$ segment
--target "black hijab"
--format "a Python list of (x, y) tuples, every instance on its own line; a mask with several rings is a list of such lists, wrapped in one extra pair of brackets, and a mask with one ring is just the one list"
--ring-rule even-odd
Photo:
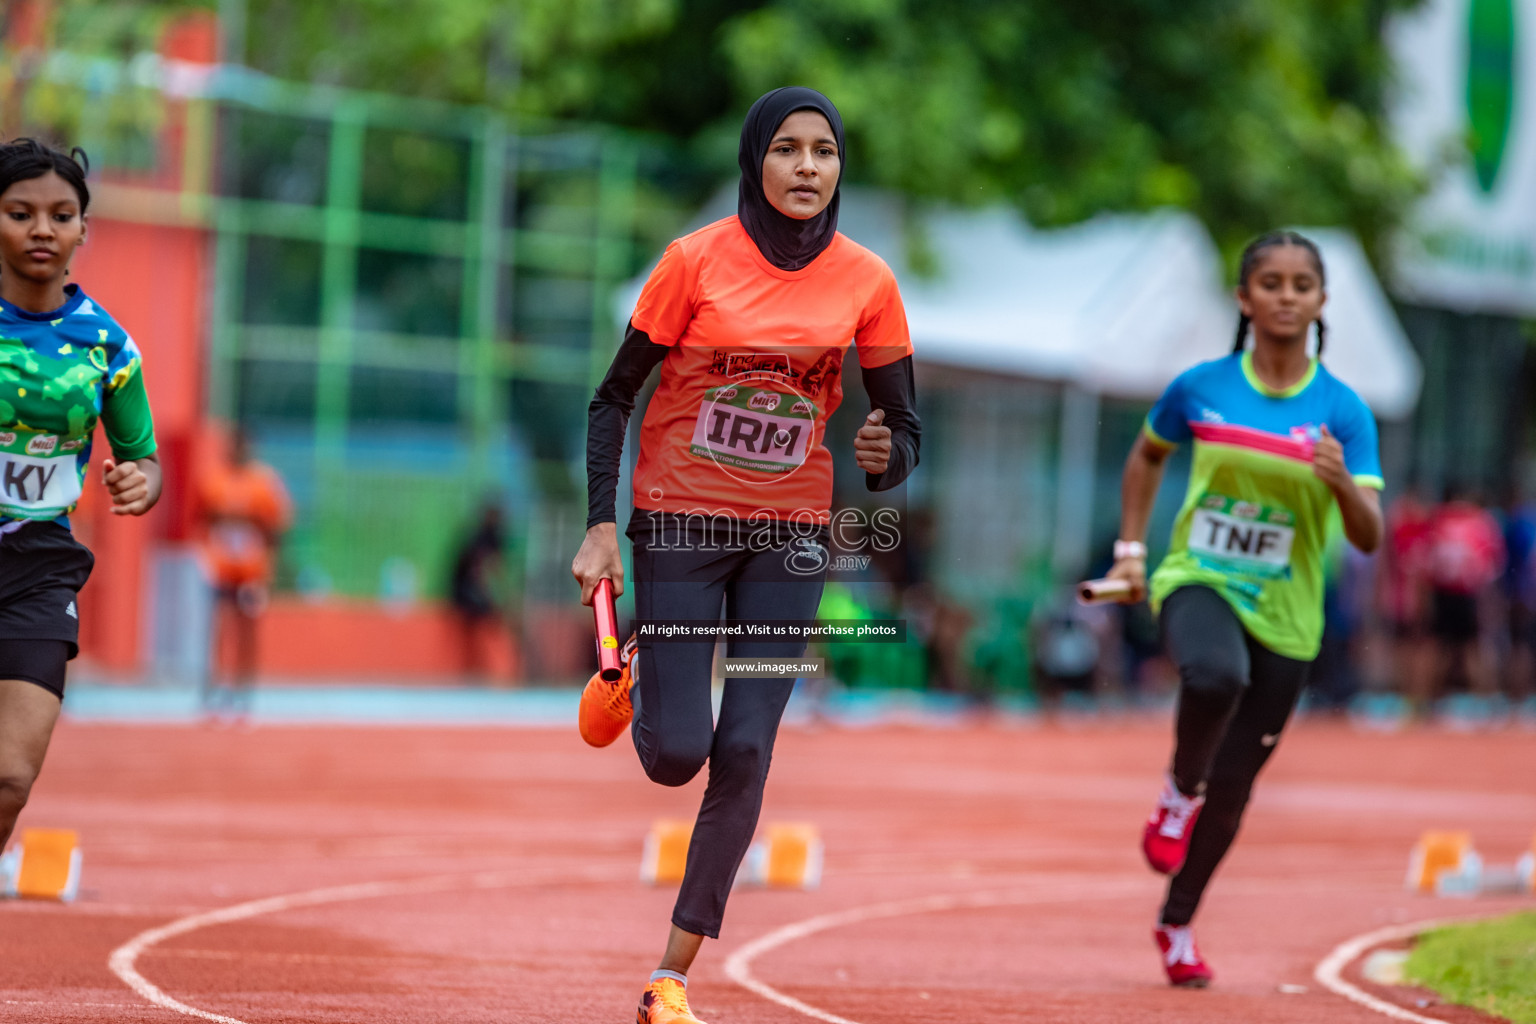
[(840, 161), (844, 159), (844, 136), (841, 118), (833, 103), (817, 91), (802, 87), (784, 87), (772, 91), (759, 98), (749, 110), (742, 128), (739, 152), (741, 175), (738, 204), (738, 218), (764, 257), (777, 268), (793, 272), (806, 266), (830, 245), (836, 235), (842, 173), (829, 203), (822, 212), (806, 220), (793, 219), (774, 208), (765, 195), (762, 178), (762, 164), (778, 128), (789, 115), (804, 108), (818, 111), (827, 118), (836, 140)]

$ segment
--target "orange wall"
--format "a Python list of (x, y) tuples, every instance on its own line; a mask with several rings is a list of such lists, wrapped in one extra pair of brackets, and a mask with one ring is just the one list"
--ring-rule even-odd
[(141, 224), (92, 218), (86, 243), (72, 263), (71, 279), (76, 280), (128, 330), (145, 354), (146, 383), (159, 431), (177, 433), (196, 426), (203, 410), (204, 343), (208, 233), (198, 229)]
[(96, 459), (83, 503), (73, 519), (78, 535), (98, 556), (92, 579), (81, 594), (82, 648), (101, 666), (115, 672), (132, 672), (141, 668), (147, 550), (153, 539), (185, 537), (185, 527), (178, 522), (178, 454), (196, 435), (203, 405), (205, 296), (207, 235), (201, 230), (92, 219), (86, 245), (77, 255), (70, 275), (126, 328), (143, 350), (145, 377), (167, 474), (166, 500), (142, 519), (112, 516), (99, 483), (99, 459), (108, 453), (104, 437), (98, 433)]

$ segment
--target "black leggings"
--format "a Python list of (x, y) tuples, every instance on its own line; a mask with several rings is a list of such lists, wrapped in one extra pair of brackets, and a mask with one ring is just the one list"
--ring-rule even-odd
[[(727, 898), (755, 831), (777, 729), (795, 682), (793, 678), (728, 678), (717, 722), (713, 721), (710, 692), (715, 642), (641, 641), (636, 658), (632, 738), (648, 777), (662, 785), (684, 786), (709, 762), (708, 782), (687, 854), (686, 870), (671, 922), (687, 932), (718, 938)], [(632, 540), (637, 620), (719, 620), (723, 601), (726, 621), (766, 619), (807, 621), (815, 618), (825, 574), (825, 561), (811, 574), (818, 561), (803, 545), (791, 547), (787, 539), (761, 550), (729, 540), (702, 551), (698, 530), (681, 529), (670, 517), (660, 528), (656, 517), (637, 510), (628, 530)], [(805, 642), (733, 639), (727, 644), (727, 656), (789, 658), (803, 656)]]
[(1235, 838), (1255, 779), (1269, 758), (1305, 684), (1311, 662), (1278, 656), (1248, 634), (1230, 605), (1215, 590), (1201, 585), (1180, 588), (1164, 600), (1160, 617), (1165, 646), (1181, 674), (1172, 773), (1176, 785), (1187, 794), (1204, 787), (1205, 805), (1196, 823), (1184, 866), (1171, 880), (1161, 920), (1166, 925), (1186, 925), (1191, 920), (1210, 879)]

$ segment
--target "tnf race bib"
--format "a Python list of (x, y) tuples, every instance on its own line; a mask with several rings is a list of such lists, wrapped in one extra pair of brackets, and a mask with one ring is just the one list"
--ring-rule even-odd
[(75, 458), (84, 443), (78, 439), (62, 442), (57, 435), (22, 435), (24, 441), (18, 442), (16, 431), (0, 432), (0, 513), (23, 518), (50, 518), (63, 512), (78, 502), (83, 492)]
[(727, 385), (708, 390), (701, 404), (690, 444), (690, 454), (730, 467), (777, 474), (792, 472), (805, 462), (814, 438), (817, 411), (814, 403), (797, 395), (741, 385)]
[(1202, 559), (1241, 573), (1272, 578), (1288, 575), (1295, 532), (1295, 515), (1287, 510), (1234, 499), (1218, 494), (1206, 494), (1192, 517), (1188, 539), (1188, 549)]

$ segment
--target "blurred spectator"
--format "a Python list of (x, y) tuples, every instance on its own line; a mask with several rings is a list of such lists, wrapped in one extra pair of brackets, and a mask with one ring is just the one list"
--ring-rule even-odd
[(1428, 547), (1431, 517), (1416, 485), (1410, 482), (1406, 490), (1390, 504), (1387, 510), (1387, 534), (1382, 568), (1378, 575), (1378, 589), (1384, 619), (1393, 641), (1393, 665), (1398, 689), (1421, 699), (1433, 689), (1433, 647), (1428, 628)]
[(258, 620), (267, 605), (275, 553), (279, 539), (291, 522), (291, 504), (281, 478), (272, 468), (252, 458), (248, 436), (238, 427), (230, 436), (226, 451), (201, 463), (196, 484), (206, 566), (215, 591), (213, 650), (204, 692), (204, 707), (211, 711), (226, 710), (247, 711), (258, 662)]
[(1030, 624), (1033, 675), (1037, 691), (1046, 710), (1054, 709), (1066, 699), (1075, 703), (1094, 696), (1101, 674), (1101, 667), (1119, 634), (1120, 618), (1108, 605), (1084, 605), (1076, 599), (1076, 587), (1070, 586), (1056, 591), (1034, 608)]
[(966, 640), (974, 623), (974, 617), (967, 607), (926, 586), (909, 588), (908, 595), (921, 592), (926, 598), (923, 609), (927, 614), (922, 623), (926, 667), (930, 688), (939, 691), (969, 695), (973, 687), (966, 661)]
[(450, 583), (450, 602), (455, 614), (460, 642), (462, 671), (467, 680), (483, 682), (488, 674), (489, 661), (483, 655), (488, 635), (493, 643), (501, 617), (497, 594), (500, 590), (504, 568), (503, 551), (505, 542), (501, 509), (495, 502), (487, 501), (482, 507), (475, 527), (460, 546), (455, 556)]
[(1536, 691), (1536, 503), (1521, 499), (1517, 491), (1512, 490), (1505, 511), (1503, 535), (1506, 558), (1501, 583), (1508, 614), (1509, 632), (1509, 655), (1505, 670), (1505, 690), (1513, 700), (1520, 700)]
[(1454, 485), (1447, 488), (1445, 501), (1432, 514), (1427, 542), (1428, 574), (1431, 590), (1432, 631), (1437, 645), (1436, 672), (1431, 691), (1421, 696), (1432, 701), (1438, 689), (1455, 680), (1478, 694), (1489, 694), (1493, 689), (1493, 676), (1482, 649), (1483, 604), (1504, 567), (1505, 554), (1502, 534), (1493, 516), (1473, 501), (1465, 490)]
[(1164, 652), (1157, 619), (1146, 600), (1135, 604), (1115, 604), (1108, 607), (1120, 613), (1120, 628), (1123, 650), (1123, 676), (1121, 680), (1126, 696), (1133, 700), (1156, 700), (1171, 695), (1177, 687), (1177, 671)]

